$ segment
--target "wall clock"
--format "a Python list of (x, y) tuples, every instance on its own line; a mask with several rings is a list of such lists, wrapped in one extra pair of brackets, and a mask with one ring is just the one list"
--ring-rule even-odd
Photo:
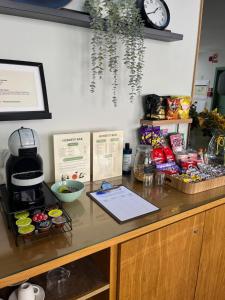
[(145, 22), (146, 26), (152, 28), (161, 30), (165, 29), (168, 25), (170, 21), (170, 12), (168, 7), (165, 1), (163, 0), (137, 0), (137, 4), (140, 9), (142, 17)]

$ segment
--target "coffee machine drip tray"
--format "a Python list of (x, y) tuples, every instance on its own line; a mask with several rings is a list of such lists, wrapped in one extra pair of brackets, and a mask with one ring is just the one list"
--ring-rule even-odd
[(39, 206), (43, 204), (44, 204), (45, 199), (43, 190), (42, 187), (42, 186), (37, 189), (28, 189), (17, 192), (10, 193), (13, 194), (9, 197), (13, 198), (10, 200), (13, 202), (13, 206), (20, 208), (21, 207), (25, 208), (29, 208), (33, 206)]
[(42, 187), (37, 190), (32, 189), (28, 189), (24, 191), (20, 191), (18, 194), (14, 193), (13, 195), (13, 199), (12, 200), (12, 196), (8, 191), (5, 185), (0, 186), (0, 190), (2, 198), (1, 200), (5, 211), (8, 214), (13, 214), (20, 211), (27, 210), (37, 209), (47, 207), (53, 207), (60, 202), (58, 200), (49, 188), (45, 182), (43, 182), (41, 186)]

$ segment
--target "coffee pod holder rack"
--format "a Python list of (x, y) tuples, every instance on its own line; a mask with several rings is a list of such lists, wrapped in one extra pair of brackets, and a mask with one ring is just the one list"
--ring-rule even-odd
[[(7, 225), (9, 230), (11, 230), (14, 236), (15, 240), (16, 246), (18, 246), (22, 243), (26, 243), (48, 237), (57, 234), (65, 233), (69, 233), (72, 229), (72, 220), (67, 211), (62, 207), (62, 202), (58, 200), (51, 190), (49, 188), (46, 183), (43, 183), (43, 192), (45, 196), (42, 204), (20, 209), (13, 207), (9, 205), (8, 193), (5, 185), (0, 185), (0, 201), (4, 215), (6, 219)], [(18, 228), (16, 224), (16, 220), (14, 216), (17, 212), (27, 211), (29, 212), (29, 216), (32, 220), (32, 216), (37, 212), (41, 212), (47, 214), (48, 214), (49, 209), (59, 208), (62, 212), (62, 215), (65, 219), (65, 223), (58, 225), (52, 223), (51, 227), (47, 230), (42, 232), (38, 229), (38, 223), (32, 221), (31, 224), (35, 226), (35, 230), (32, 233), (23, 235), (18, 233)], [(47, 218), (51, 221), (51, 216)]]

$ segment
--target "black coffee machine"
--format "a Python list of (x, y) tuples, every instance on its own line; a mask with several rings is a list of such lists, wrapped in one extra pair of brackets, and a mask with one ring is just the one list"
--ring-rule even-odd
[(43, 168), (43, 164), (42, 159), (38, 153), (40, 145), (38, 136), (36, 132), (32, 129), (26, 128), (21, 127), (21, 128), (13, 132), (9, 138), (8, 144), (10, 153), (10, 156), (6, 164), (6, 175), (8, 195), (9, 195), (8, 200), (11, 204), (19, 209), (42, 204), (44, 202), (44, 198), (42, 186), (44, 181)]

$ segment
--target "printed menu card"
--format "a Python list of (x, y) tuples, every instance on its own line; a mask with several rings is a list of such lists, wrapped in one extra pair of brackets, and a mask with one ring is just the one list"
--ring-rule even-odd
[(90, 132), (80, 133), (58, 134), (53, 136), (54, 146), (54, 152), (55, 174), (55, 181), (61, 180), (62, 177), (66, 179), (79, 180), (77, 181), (85, 182), (90, 181)]
[(94, 132), (93, 135), (93, 181), (95, 181), (113, 177), (122, 176), (122, 165), (123, 143), (123, 131), (105, 131), (103, 132)]

